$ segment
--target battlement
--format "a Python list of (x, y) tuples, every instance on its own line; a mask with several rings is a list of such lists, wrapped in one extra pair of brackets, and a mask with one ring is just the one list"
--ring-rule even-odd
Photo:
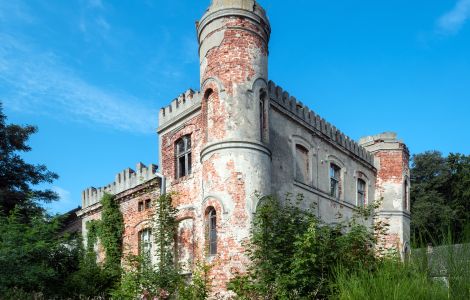
[(174, 121), (188, 113), (197, 107), (201, 104), (202, 96), (200, 92), (196, 92), (190, 89), (189, 89), (171, 102), (169, 106), (161, 108), (159, 115), (159, 127), (161, 127), (173, 121)]
[(409, 154), (409, 150), (402, 140), (398, 139), (397, 134), (393, 132), (386, 132), (371, 136), (367, 136), (360, 139), (359, 144), (366, 149), (372, 153), (382, 150), (403, 150)]
[(269, 81), (269, 93), (270, 99), (289, 111), (301, 119), (332, 142), (341, 147), (361, 158), (363, 160), (372, 165), (374, 164), (373, 155), (364, 148), (343, 133), (334, 126), (328, 122), (311, 110), (305, 105), (294, 97), (290, 96), (288, 92), (283, 90), (282, 88), (271, 81)]
[(115, 176), (115, 181), (104, 187), (97, 188), (91, 187), (87, 189), (82, 192), (82, 205), (83, 209), (92, 205), (99, 202), (103, 196), (105, 192), (111, 194), (115, 195), (127, 190), (135, 187), (157, 177), (157, 171), (158, 167), (152, 163), (148, 167), (141, 163), (138, 163), (136, 167), (136, 171), (129, 168), (125, 169), (120, 173)]

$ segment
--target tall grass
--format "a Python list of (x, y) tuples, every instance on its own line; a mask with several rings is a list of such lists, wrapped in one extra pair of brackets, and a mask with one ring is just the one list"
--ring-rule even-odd
[(448, 245), (431, 248), (422, 248), (413, 251), (411, 257), (405, 262), (395, 259), (383, 259), (373, 271), (365, 270), (359, 270), (352, 274), (346, 272), (340, 268), (337, 268), (335, 284), (333, 288), (334, 299), (344, 300), (369, 299), (424, 299), (470, 299), (470, 244), (461, 244), (457, 245)]
[(336, 299), (344, 300), (369, 299), (373, 300), (382, 299), (398, 300), (409, 299), (423, 300), (444, 299), (448, 299), (448, 291), (444, 284), (430, 280), (425, 272), (415, 265), (390, 259), (386, 259), (378, 265), (376, 270), (372, 272), (365, 270), (360, 270), (351, 275), (345, 272), (340, 268), (338, 269), (335, 287), (336, 291)]

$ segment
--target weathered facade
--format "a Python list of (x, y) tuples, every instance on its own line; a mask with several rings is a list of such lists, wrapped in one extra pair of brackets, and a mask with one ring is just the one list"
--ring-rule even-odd
[(245, 271), (248, 261), (244, 253), (244, 243), (248, 241), (251, 223), (258, 203), (259, 195), (275, 194), (282, 199), (286, 193), (305, 195), (305, 206), (316, 202), (319, 216), (328, 223), (337, 222), (338, 212), (345, 218), (350, 218), (357, 207), (369, 204), (378, 199), (384, 201), (378, 214), (390, 223), (390, 236), (388, 243), (400, 251), (406, 250), (409, 237), (409, 155), (406, 145), (397, 139), (396, 134), (389, 133), (363, 138), (358, 144), (271, 81), (268, 76), (268, 47), (271, 30), (265, 11), (253, 0), (214, 0), (197, 25), (200, 61), (200, 92), (188, 90), (160, 111), (158, 132), (161, 174), (156, 173), (153, 167), (144, 170), (140, 164), (137, 171), (128, 170), (120, 175), (113, 185), (100, 189), (89, 189), (84, 192), (82, 216), (84, 221), (99, 218), (100, 210), (99, 197), (105, 190), (116, 194), (126, 220), (125, 243), (135, 252), (152, 212), (139, 212), (139, 202), (155, 197), (162, 191), (175, 192), (174, 203), (179, 210), (179, 228), (176, 240), (177, 256), (186, 271), (190, 273), (195, 261), (206, 261), (212, 263), (213, 291), (224, 294), (226, 282), (236, 273)]

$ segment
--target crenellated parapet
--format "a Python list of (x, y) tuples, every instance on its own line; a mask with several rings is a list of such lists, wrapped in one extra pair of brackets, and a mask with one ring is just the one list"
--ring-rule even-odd
[(161, 108), (159, 115), (159, 128), (166, 127), (164, 126), (174, 122), (184, 117), (196, 109), (201, 105), (202, 97), (201, 92), (196, 92), (190, 89), (184, 93), (179, 96), (171, 102), (169, 106)]
[(83, 209), (97, 203), (99, 203), (105, 192), (114, 195), (118, 194), (127, 190), (135, 187), (157, 177), (157, 171), (158, 167), (153, 164), (146, 166), (142, 163), (138, 163), (136, 167), (136, 171), (128, 168), (117, 174), (114, 181), (108, 185), (104, 187), (97, 188), (91, 187), (87, 189), (82, 192), (82, 207)]
[(309, 125), (332, 142), (357, 156), (368, 163), (372, 165), (374, 164), (374, 159), (372, 154), (349, 137), (347, 136), (330, 123), (328, 122), (311, 110), (305, 105), (294, 97), (289, 95), (289, 93), (273, 82), (269, 80), (269, 91), (270, 99), (289, 111)]

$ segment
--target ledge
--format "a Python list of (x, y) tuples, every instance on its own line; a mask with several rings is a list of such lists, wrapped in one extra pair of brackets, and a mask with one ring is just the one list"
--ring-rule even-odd
[(315, 194), (325, 199), (335, 203), (339, 205), (345, 206), (351, 209), (358, 209), (358, 207), (350, 202), (339, 200), (330, 196), (329, 194), (317, 188), (294, 180), (294, 186), (298, 187), (305, 190)]
[(200, 156), (202, 162), (207, 155), (216, 151), (231, 149), (241, 149), (252, 150), (263, 153), (271, 157), (272, 153), (267, 146), (259, 142), (255, 141), (231, 140), (227, 140), (225, 141), (217, 142), (206, 145), (202, 150)]

